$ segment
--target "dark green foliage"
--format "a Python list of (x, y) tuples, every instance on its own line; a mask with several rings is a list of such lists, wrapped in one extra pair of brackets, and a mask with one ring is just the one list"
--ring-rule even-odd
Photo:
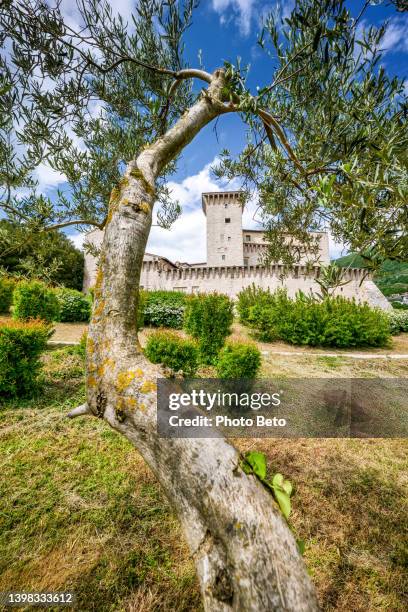
[(237, 309), (240, 322), (244, 324), (244, 325), (249, 323), (249, 316), (251, 307), (262, 302), (268, 303), (271, 298), (271, 292), (258, 287), (253, 283), (250, 286), (244, 289), (238, 294)]
[(91, 310), (91, 303), (90, 299), (80, 292), (72, 289), (63, 288), (55, 290), (59, 305), (59, 321), (64, 322), (85, 322), (89, 321)]
[(186, 304), (184, 324), (186, 331), (192, 335), (198, 342), (202, 361), (207, 364), (211, 364), (215, 362), (218, 354), (225, 341), (226, 337), (230, 334), (230, 328), (233, 321), (233, 304), (230, 298), (221, 294), (213, 293), (211, 294), (201, 294), (188, 297)]
[(232, 342), (228, 342), (221, 350), (216, 365), (217, 377), (225, 379), (250, 379), (255, 378), (260, 367), (261, 363), (261, 353), (255, 344)]
[(31, 318), (36, 319), (36, 318), (51, 322), (59, 319), (59, 303), (54, 290), (50, 289), (42, 281), (21, 281), (14, 290), (13, 297), (13, 319), (26, 320)]
[(4, 276), (0, 276), (0, 314), (6, 314), (9, 312), (12, 301), (13, 292), (16, 284), (16, 282), (14, 279)]
[(408, 304), (396, 301), (391, 302), (391, 303), (394, 309), (399, 310), (408, 310)]
[(161, 364), (176, 373), (181, 371), (186, 376), (193, 377), (198, 367), (198, 350), (196, 344), (190, 340), (184, 339), (179, 336), (174, 332), (160, 330), (151, 334), (148, 339), (145, 349), (145, 353), (147, 357), (152, 363)]
[(61, 285), (73, 289), (82, 290), (84, 265), (84, 254), (76, 248), (69, 238), (63, 232), (39, 232), (33, 233), (23, 226), (4, 220), (0, 220), (0, 266), (10, 273), (21, 273), (33, 278), (39, 278), (50, 284)]
[(389, 312), (388, 315), (390, 328), (390, 332), (392, 335), (396, 335), (402, 332), (408, 333), (408, 312), (405, 311)]
[[(143, 296), (143, 325), (154, 327), (167, 327), (177, 329), (182, 329), (183, 323), (186, 299), (186, 295), (182, 292), (174, 291), (156, 290), (158, 291), (146, 291), (142, 292)], [(138, 308), (140, 313), (141, 307)]]
[(269, 304), (262, 303), (252, 307), (249, 318), (251, 325), (257, 329), (261, 339), (267, 341), (278, 339), (294, 344), (314, 346), (352, 347), (365, 346), (385, 346), (389, 340), (390, 335), (389, 320), (387, 314), (377, 309), (372, 309), (366, 304), (359, 304), (353, 300), (348, 300), (342, 297), (327, 297), (322, 301), (318, 301), (299, 292), (294, 300), (290, 299), (285, 291), (281, 290), (273, 293)]
[(40, 355), (45, 349), (50, 333), (50, 328), (41, 321), (31, 321), (26, 323), (15, 321), (0, 324), (0, 397), (22, 397), (32, 395), (39, 387), (39, 376), (41, 369)]

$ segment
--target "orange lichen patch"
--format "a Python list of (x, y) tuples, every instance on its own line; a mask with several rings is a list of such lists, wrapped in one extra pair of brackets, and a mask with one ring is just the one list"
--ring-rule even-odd
[(135, 168), (131, 170), (130, 175), (131, 176), (136, 179), (142, 183), (143, 187), (147, 194), (153, 197), (155, 194), (155, 187), (150, 184), (147, 180), (143, 174), (138, 168)]
[(87, 338), (87, 342), (86, 347), (88, 355), (91, 355), (94, 351), (95, 346), (94, 341), (93, 339), (88, 336)]
[(102, 313), (104, 309), (105, 305), (105, 301), (101, 299), (95, 308), (93, 314), (94, 317), (99, 317)]
[(124, 399), (126, 403), (129, 408), (134, 409), (136, 408), (138, 404), (136, 399), (132, 397), (126, 397), (122, 399)]
[(150, 380), (145, 380), (142, 384), (140, 388), (141, 393), (147, 394), (148, 393), (153, 392), (157, 390), (157, 384), (154, 382)]
[(87, 369), (89, 373), (94, 372), (97, 370), (97, 366), (96, 365), (94, 362), (88, 362), (87, 367)]
[(135, 370), (134, 369), (135, 377), (141, 378), (139, 377), (142, 377), (144, 373), (142, 369), (141, 368), (139, 368)]
[(93, 376), (88, 376), (87, 381), (87, 385), (90, 387), (96, 387), (97, 385), (97, 379)]
[(109, 358), (105, 358), (101, 364), (99, 366), (97, 370), (98, 376), (102, 377), (107, 369), (113, 369), (115, 365), (115, 363), (113, 359)]
[(149, 214), (150, 212), (150, 206), (147, 202), (143, 201), (139, 204), (139, 209), (146, 214)]
[(120, 372), (117, 377), (116, 385), (116, 389), (120, 392), (127, 388), (135, 378), (136, 376), (135, 371), (131, 371), (124, 372)]
[(103, 279), (103, 272), (101, 266), (102, 265), (99, 265), (96, 277), (96, 279), (94, 287), (94, 294), (95, 298), (99, 298), (101, 294), (101, 290)]
[(109, 203), (110, 204), (114, 203), (115, 199), (116, 201), (120, 195), (120, 191), (118, 187), (116, 186), (112, 189), (111, 193)]

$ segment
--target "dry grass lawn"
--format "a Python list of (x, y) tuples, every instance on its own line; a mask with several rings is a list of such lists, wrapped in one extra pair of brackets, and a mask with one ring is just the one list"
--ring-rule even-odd
[[(16, 403), (9, 402), (0, 407), (0, 494), (2, 501), (0, 516), (0, 589), (73, 590), (77, 594), (79, 611), (105, 612), (200, 611), (201, 605), (195, 573), (176, 518), (152, 474), (138, 454), (123, 438), (96, 419), (68, 420), (65, 416), (70, 408), (84, 400), (83, 364), (74, 347), (48, 351), (45, 360), (46, 381), (43, 394), (34, 400)], [(317, 589), (322, 608), (344, 612), (379, 611), (401, 612), (406, 609), (408, 552), (406, 541), (408, 523), (407, 504), (407, 440), (241, 440), (234, 441), (242, 451), (256, 449), (265, 452), (271, 470), (283, 472), (295, 485), (291, 522), (298, 536), (306, 542), (305, 560)], [(262, 376), (343, 376), (363, 377), (408, 375), (408, 360), (365, 360), (307, 355), (279, 356), (269, 352), (263, 359)]]

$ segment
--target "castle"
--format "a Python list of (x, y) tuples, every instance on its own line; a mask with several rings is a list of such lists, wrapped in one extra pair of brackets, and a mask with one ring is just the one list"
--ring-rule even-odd
[[(242, 228), (243, 205), (241, 191), (202, 193), (202, 205), (207, 223), (207, 263), (175, 263), (162, 256), (146, 253), (144, 258), (140, 282), (141, 288), (175, 290), (191, 293), (219, 291), (233, 298), (244, 288), (252, 284), (273, 291), (279, 287), (286, 287), (292, 297), (298, 290), (319, 292), (320, 288), (316, 280), (319, 276), (322, 265), (326, 265), (330, 262), (328, 235), (324, 232), (314, 232), (314, 236), (319, 245), (319, 263), (313, 266), (307, 266), (305, 258), (290, 269), (279, 262), (269, 265), (264, 265), (262, 256), (266, 248), (265, 231)], [(350, 269), (345, 272), (347, 283), (334, 292), (349, 298), (354, 297), (360, 301), (366, 301), (372, 305), (386, 309), (392, 308), (389, 303), (370, 278), (364, 276), (365, 272), (359, 269)], [(95, 282), (97, 267), (97, 259), (88, 252), (85, 256), (84, 291), (88, 290)], [(96, 247), (101, 245), (104, 233), (98, 229), (87, 233), (87, 241)]]

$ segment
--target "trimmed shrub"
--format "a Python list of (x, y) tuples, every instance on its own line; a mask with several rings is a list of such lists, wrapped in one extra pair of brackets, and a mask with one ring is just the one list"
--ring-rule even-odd
[(408, 312), (404, 311), (395, 311), (388, 313), (388, 315), (390, 330), (391, 335), (397, 335), (403, 332), (408, 332)]
[(0, 279), (0, 314), (8, 314), (12, 303), (12, 298), (14, 289), (16, 285), (16, 281), (12, 278), (1, 276)]
[(148, 359), (153, 363), (162, 365), (172, 370), (173, 374), (182, 371), (185, 376), (194, 376), (198, 366), (198, 350), (194, 342), (190, 340), (182, 338), (175, 333), (164, 330), (160, 330), (151, 334), (148, 339), (145, 349), (145, 353)]
[(278, 325), (290, 308), (292, 303), (287, 294), (286, 290), (282, 289), (278, 289), (273, 293), (263, 292), (260, 297), (253, 305), (249, 307), (249, 311), (247, 319), (247, 324), (257, 329), (259, 339), (267, 342), (271, 342), (279, 338), (279, 334)]
[(13, 294), (13, 318), (20, 320), (27, 320), (31, 318), (36, 319), (41, 319), (50, 322), (58, 320), (59, 314), (59, 303), (54, 291), (46, 286), (42, 281), (20, 281), (16, 287)]
[(40, 383), (39, 375), (41, 371), (40, 355), (45, 350), (48, 338), (51, 334), (50, 328), (43, 321), (33, 320), (28, 322), (10, 321), (0, 323), (0, 396), (7, 397), (19, 397), (30, 396), (38, 390)]
[(91, 310), (91, 300), (78, 291), (73, 289), (62, 288), (60, 289), (56, 289), (55, 292), (59, 305), (59, 321), (64, 322), (85, 322), (89, 321)]
[(269, 302), (272, 296), (270, 290), (265, 290), (252, 283), (250, 286), (242, 290), (238, 295), (237, 310), (240, 322), (245, 325), (250, 325), (250, 309), (254, 306)]
[(260, 367), (261, 363), (261, 353), (255, 344), (234, 342), (229, 342), (221, 349), (216, 366), (217, 376), (223, 379), (250, 379), (255, 378)]
[(367, 304), (360, 304), (353, 300), (349, 300), (342, 297), (328, 297), (320, 301), (299, 292), (294, 300), (290, 299), (285, 291), (281, 290), (272, 294), (270, 302), (251, 307), (249, 317), (251, 324), (259, 330), (259, 335), (262, 340), (270, 341), (278, 338), (292, 344), (315, 346), (328, 346), (342, 348), (364, 346), (385, 346), (390, 339), (390, 330), (389, 319), (386, 313), (378, 309), (373, 309)]
[(210, 364), (215, 363), (218, 354), (225, 341), (226, 337), (230, 334), (230, 328), (233, 321), (233, 303), (231, 299), (225, 295), (214, 293), (210, 294), (201, 294), (193, 296), (189, 296), (187, 300), (184, 323), (185, 330), (198, 340), (200, 355), (202, 362), (206, 364)]
[[(182, 292), (159, 290), (157, 291), (144, 291), (140, 293), (143, 295), (139, 309), (139, 313), (143, 311), (143, 326), (164, 327), (179, 329), (183, 327), (184, 314), (187, 295)], [(141, 315), (139, 315), (139, 326), (140, 320)]]

